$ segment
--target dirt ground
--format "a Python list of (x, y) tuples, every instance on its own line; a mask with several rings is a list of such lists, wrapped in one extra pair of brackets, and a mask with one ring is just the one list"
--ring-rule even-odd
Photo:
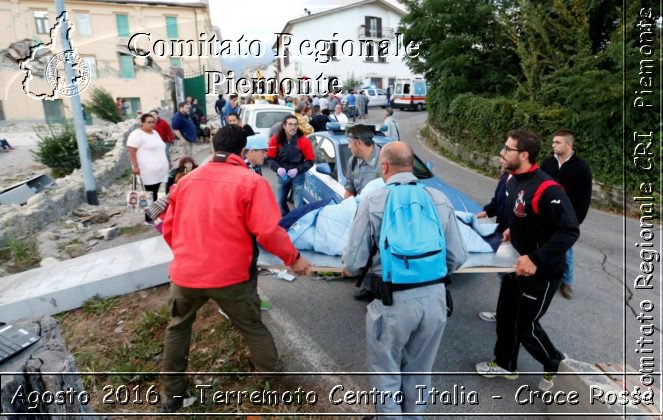
[[(111, 299), (92, 299), (84, 307), (58, 316), (68, 350), (73, 354), (85, 388), (90, 394), (93, 407), (98, 413), (146, 413), (154, 413), (159, 411), (159, 369), (161, 362), (165, 329), (169, 320), (168, 286), (162, 286)], [(251, 392), (260, 390), (260, 377), (234, 374), (228, 372), (251, 372), (248, 350), (241, 336), (218, 311), (218, 307), (211, 300), (199, 312), (194, 326), (189, 359), (189, 372), (205, 372), (188, 375), (191, 384), (212, 386), (205, 396), (215, 391), (244, 391)], [(229, 398), (228, 403), (214, 404), (208, 399), (204, 405), (197, 402), (181, 411), (196, 417), (196, 413), (267, 413), (285, 418), (291, 413), (322, 412), (333, 412), (322, 391), (309, 382), (311, 378), (288, 375), (266, 385), (266, 389), (274, 391), (285, 401), (285, 394), (296, 396), (291, 404), (253, 404), (244, 398), (241, 403), (235, 398)], [(308, 404), (303, 395), (310, 392), (315, 392), (318, 398), (316, 404)], [(298, 403), (296, 395), (302, 396)], [(297, 393), (299, 387), (303, 392)]]

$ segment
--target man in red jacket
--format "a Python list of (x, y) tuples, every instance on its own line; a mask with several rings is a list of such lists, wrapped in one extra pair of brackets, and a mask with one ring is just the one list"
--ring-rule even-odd
[[(242, 334), (247, 342), (257, 372), (275, 372), (281, 369), (279, 357), (271, 334), (262, 322), (260, 312), (260, 300), (257, 293), (257, 271), (258, 243), (269, 252), (279, 257), (297, 274), (304, 275), (310, 273), (310, 264), (292, 244), (286, 231), (278, 226), (279, 218), (278, 206), (267, 181), (248, 168), (241, 157), (246, 141), (246, 135), (239, 126), (225, 126), (218, 131), (213, 140), (215, 152), (213, 160), (184, 177), (171, 189), (168, 208), (163, 222), (163, 236), (175, 255), (169, 270), (171, 284), (172, 318), (166, 331), (163, 367), (163, 372), (186, 372), (191, 333), (197, 310), (211, 298), (216, 302)], [(163, 398), (162, 412), (173, 412), (181, 408), (187, 385), (185, 377), (165, 375), (161, 379)]]
[(155, 109), (150, 112), (155, 119), (156, 123), (155, 124), (154, 129), (160, 136), (162, 140), (166, 146), (166, 156), (169, 162), (169, 168), (170, 166), (170, 161), (169, 152), (171, 147), (174, 143), (174, 135), (172, 130), (170, 126), (166, 120), (160, 118), (158, 110)]

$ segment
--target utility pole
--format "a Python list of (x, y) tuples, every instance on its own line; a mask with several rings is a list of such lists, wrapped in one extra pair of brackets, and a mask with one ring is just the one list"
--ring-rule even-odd
[[(92, 168), (89, 145), (85, 129), (85, 123), (83, 115), (79, 93), (77, 92), (70, 97), (77, 143), (82, 172), (83, 172), (86, 197), (87, 203), (91, 205), (99, 205), (96, 188), (96, 185)], [(60, 34), (62, 42), (62, 49), (65, 53), (65, 57), (73, 57), (73, 55), (67, 55), (66, 52), (71, 50), (71, 46), (67, 34), (70, 24), (69, 20), (70, 16), (68, 12), (67, 17), (67, 25), (61, 25), (60, 30)], [(68, 82), (73, 80), (74, 74), (71, 58), (66, 58), (64, 61), (66, 75)], [(65, 10), (64, 0), (55, 0), (56, 12), (57, 17), (60, 17)]]

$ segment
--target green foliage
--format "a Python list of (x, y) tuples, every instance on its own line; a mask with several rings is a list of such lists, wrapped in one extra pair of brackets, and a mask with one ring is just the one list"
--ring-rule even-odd
[[(420, 55), (407, 61), (413, 71), (425, 74), (431, 86), (428, 98), (429, 124), (442, 130), (467, 152), (495, 156), (509, 129), (527, 128), (542, 136), (545, 151), (552, 133), (562, 126), (576, 131), (576, 150), (590, 163), (595, 179), (610, 184), (632, 184), (633, 171), (626, 172), (626, 180), (622, 179), (623, 132), (656, 131), (651, 122), (659, 120), (654, 113), (656, 108), (628, 110), (629, 93), (646, 89), (637, 75), (643, 74), (642, 55), (638, 48), (642, 32), (640, 10), (645, 4), (628, 3), (627, 22), (622, 21), (622, 3), (615, 0), (600, 1), (594, 0), (517, 0), (462, 2), (447, 0), (401, 0), (411, 12), (401, 20), (406, 41), (421, 41)], [(627, 96), (627, 112), (624, 116), (622, 105), (624, 88)], [(653, 51), (659, 51), (660, 41), (651, 41)], [(656, 22), (657, 16), (650, 16), (648, 22)], [(652, 96), (650, 102), (655, 104), (658, 97)], [(654, 55), (652, 65), (661, 57)]]
[(16, 273), (28, 270), (37, 266), (41, 258), (38, 249), (37, 242), (33, 239), (26, 239), (14, 238), (7, 241), (5, 248), (0, 249), (0, 259), (4, 262), (8, 272), (12, 273)]
[(99, 87), (92, 87), (91, 99), (85, 103), (85, 107), (98, 117), (106, 121), (114, 123), (118, 123), (122, 121), (122, 117), (118, 111), (113, 98), (109, 92)]
[[(66, 121), (64, 125), (60, 126), (49, 125), (44, 127), (39, 127), (36, 129), (39, 140), (36, 151), (32, 151), (35, 160), (51, 168), (52, 174), (56, 177), (60, 177), (68, 175), (76, 169), (80, 167), (80, 160), (76, 138), (75, 129), (71, 121)], [(112, 147), (102, 142), (88, 140), (90, 153), (93, 160), (102, 156)]]
[(354, 76), (353, 72), (347, 79), (343, 80), (343, 83), (342, 88), (347, 91), (360, 88), (362, 84), (362, 81)]
[(87, 300), (83, 303), (83, 311), (88, 314), (100, 315), (105, 313), (114, 308), (117, 304), (117, 298), (102, 298), (98, 293), (91, 298)]

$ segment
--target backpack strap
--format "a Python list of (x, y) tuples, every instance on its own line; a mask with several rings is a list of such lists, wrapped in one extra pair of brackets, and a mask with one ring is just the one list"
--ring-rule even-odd
[(550, 180), (546, 180), (541, 183), (538, 187), (535, 193), (534, 197), (532, 201), (532, 207), (535, 214), (539, 215), (539, 201), (544, 192), (550, 187), (555, 186), (560, 186), (557, 182)]

